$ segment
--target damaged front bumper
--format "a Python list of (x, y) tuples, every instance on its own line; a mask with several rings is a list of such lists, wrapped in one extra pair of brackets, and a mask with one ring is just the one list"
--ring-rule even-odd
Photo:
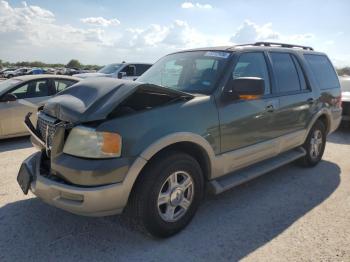
[[(121, 213), (126, 205), (133, 184), (139, 172), (146, 163), (145, 159), (138, 158), (130, 169), (124, 181), (120, 183), (116, 183), (108, 185), (92, 187), (84, 187), (67, 184), (61, 181), (56, 181), (41, 174), (42, 160), (42, 152), (37, 152), (26, 159), (22, 164), (17, 179), (24, 193), (26, 188), (31, 190), (34, 194), (45, 202), (59, 208), (75, 214), (87, 216), (106, 216)], [(27, 180), (29, 184), (25, 184)]]
[[(26, 195), (29, 189), (38, 197), (47, 203), (72, 213), (88, 216), (105, 216), (121, 213), (126, 204), (133, 185), (137, 176), (147, 161), (142, 158), (137, 158), (132, 161), (123, 159), (103, 160), (92, 160), (79, 158), (67, 155), (63, 153), (57, 153), (57, 149), (53, 148), (55, 156), (47, 159), (44, 148), (45, 144), (40, 138), (28, 117), (25, 122), (29, 131), (32, 133), (32, 141), (41, 151), (34, 154), (24, 160), (19, 171), (17, 179), (20, 186)], [(48, 166), (47, 161), (50, 162)]]

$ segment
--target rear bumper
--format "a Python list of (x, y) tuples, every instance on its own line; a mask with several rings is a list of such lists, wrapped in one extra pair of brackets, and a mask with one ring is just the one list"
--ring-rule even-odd
[(30, 189), (34, 194), (45, 202), (59, 208), (75, 214), (87, 216), (104, 216), (118, 214), (122, 212), (127, 203), (129, 195), (135, 180), (142, 167), (146, 164), (146, 160), (141, 158), (137, 158), (129, 170), (123, 182), (108, 185), (91, 187), (85, 187), (66, 184), (62, 181), (57, 181), (45, 176), (40, 173), (42, 154), (41, 152), (37, 152), (25, 160), (22, 164), (19, 172), (28, 172), (32, 178)]

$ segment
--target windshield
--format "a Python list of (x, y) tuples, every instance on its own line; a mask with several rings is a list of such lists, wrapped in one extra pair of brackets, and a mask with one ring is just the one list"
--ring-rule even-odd
[(163, 57), (141, 76), (136, 81), (158, 85), (181, 91), (192, 93), (208, 94), (213, 90), (214, 86), (228, 61), (231, 53), (230, 52), (214, 51), (195, 51), (191, 52), (186, 52), (173, 54)]
[(108, 74), (112, 74), (116, 72), (121, 66), (121, 64), (111, 64), (109, 65), (108, 65), (99, 70), (98, 73)]
[(13, 79), (8, 79), (10, 80), (1, 81), (0, 84), (0, 94), (1, 94), (5, 91), (6, 91), (17, 84), (21, 82), (21, 80)]

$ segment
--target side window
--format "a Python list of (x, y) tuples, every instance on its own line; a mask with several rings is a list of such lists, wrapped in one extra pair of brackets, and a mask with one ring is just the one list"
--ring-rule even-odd
[(13, 94), (18, 98), (16, 99), (21, 99), (26, 98), (27, 95), (28, 85), (29, 84), (25, 84), (16, 89), (11, 92), (11, 94)]
[(136, 75), (139, 76), (140, 76), (151, 67), (151, 65), (143, 64), (139, 64), (135, 65), (136, 67)]
[(32, 81), (25, 84), (19, 87), (11, 92), (13, 94), (19, 99), (31, 98), (48, 96), (50, 95), (49, 82), (46, 80), (40, 80), (36, 81)]
[(55, 90), (57, 93), (64, 90), (72, 85), (76, 83), (76, 82), (68, 80), (60, 79), (56, 79), (54, 80), (55, 86)]
[(134, 65), (130, 65), (126, 66), (122, 71), (121, 69), (121, 72), (125, 72), (126, 74), (126, 76), (136, 76), (136, 69)]
[(234, 79), (242, 77), (257, 77), (262, 78), (265, 82), (265, 94), (270, 94), (271, 92), (270, 86), (270, 82), (268, 70), (266, 63), (266, 61), (263, 53), (257, 52), (255, 53), (244, 53), (240, 55), (239, 60), (236, 65), (234, 69), (232, 74), (232, 78)]
[(284, 53), (276, 53), (272, 52), (270, 54), (272, 61), (275, 77), (277, 83), (278, 89), (280, 93), (299, 91), (301, 90), (301, 87), (297, 70), (292, 58), (290, 54)]
[(306, 60), (310, 67), (313, 74), (317, 80), (319, 85), (320, 85), (320, 89), (324, 89), (337, 88), (339, 87), (339, 83), (338, 78), (334, 69), (329, 60), (326, 56), (322, 55), (305, 54), (304, 56)]
[(299, 78), (300, 86), (301, 86), (301, 90), (306, 90), (308, 89), (308, 85), (307, 85), (304, 73), (299, 62), (296, 58), (297, 57), (292, 56), (292, 58), (294, 62), (297, 69), (298, 74)]

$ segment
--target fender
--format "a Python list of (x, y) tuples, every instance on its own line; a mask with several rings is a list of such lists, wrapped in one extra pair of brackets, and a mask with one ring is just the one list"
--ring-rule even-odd
[(123, 207), (126, 205), (131, 192), (135, 182), (138, 177), (150, 159), (161, 150), (169, 146), (179, 142), (190, 142), (195, 144), (201, 147), (207, 154), (210, 164), (211, 170), (211, 174), (216, 174), (212, 172), (217, 172), (219, 167), (216, 165), (214, 165), (215, 158), (215, 154), (211, 146), (208, 141), (201, 136), (190, 132), (177, 132), (179, 133), (174, 133), (161, 138), (152, 143), (150, 146), (146, 148), (134, 162), (129, 169), (124, 181), (122, 182), (123, 186), (123, 194), (121, 194), (121, 198), (119, 200)]
[(195, 144), (201, 147), (207, 155), (210, 162), (211, 174), (216, 173), (214, 162), (216, 157), (212, 147), (206, 139), (199, 135), (194, 133), (188, 132), (178, 132), (166, 136), (159, 139), (154, 142), (139, 155), (147, 161), (151, 159), (154, 155), (163, 149), (176, 143), (183, 142), (190, 142)]
[(320, 117), (324, 115), (326, 117), (327, 121), (327, 134), (329, 134), (331, 130), (331, 114), (330, 109), (324, 108), (323, 108), (317, 112), (313, 117), (311, 121), (309, 123), (306, 129), (305, 135), (304, 137), (304, 141), (306, 141), (306, 139), (311, 129), (316, 122)]

